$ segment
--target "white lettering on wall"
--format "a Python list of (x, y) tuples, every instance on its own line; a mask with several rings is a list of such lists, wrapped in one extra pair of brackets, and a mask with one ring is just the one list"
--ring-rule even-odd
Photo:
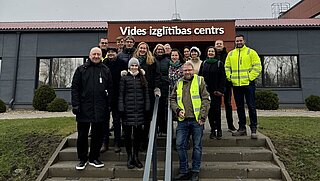
[(127, 26), (125, 27), (120, 27), (120, 31), (123, 36), (127, 35), (138, 36), (143, 36), (147, 35), (154, 36), (160, 38), (163, 36), (188, 36), (193, 34), (196, 35), (221, 35), (225, 33), (225, 31), (223, 27), (218, 27), (218, 28), (213, 26), (211, 27), (200, 27), (194, 28), (192, 31), (192, 28), (188, 28), (175, 26), (163, 26), (160, 28), (154, 28), (150, 25), (149, 30), (142, 28), (137, 28), (136, 26), (130, 27), (131, 26)]

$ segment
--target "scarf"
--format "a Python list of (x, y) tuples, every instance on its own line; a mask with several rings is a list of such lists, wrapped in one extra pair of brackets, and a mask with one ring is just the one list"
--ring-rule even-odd
[(218, 61), (218, 59), (213, 58), (209, 58), (205, 61), (207, 62), (211, 64), (212, 64)]

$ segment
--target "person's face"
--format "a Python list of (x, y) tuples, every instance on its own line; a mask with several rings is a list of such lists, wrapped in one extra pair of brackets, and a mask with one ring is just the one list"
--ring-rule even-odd
[(170, 54), (172, 49), (171, 50), (171, 46), (169, 45), (165, 45), (165, 52), (166, 54)]
[(179, 60), (179, 55), (177, 51), (172, 51), (171, 54), (171, 59), (173, 62), (177, 62), (175, 61)]
[(215, 53), (214, 48), (209, 48), (207, 52), (208, 59), (209, 58), (214, 58), (215, 57)]
[(218, 51), (222, 51), (224, 47), (224, 45), (223, 41), (219, 40), (218, 39), (215, 43), (215, 47)]
[(142, 56), (146, 55), (147, 51), (147, 45), (145, 44), (141, 44), (139, 47), (139, 55)]
[(190, 50), (187, 48), (185, 48), (184, 51), (184, 56), (185, 58), (189, 58), (190, 56)]
[(114, 59), (116, 56), (116, 52), (115, 52), (111, 50), (110, 49), (107, 53), (107, 57), (110, 59)]
[(108, 45), (108, 39), (100, 39), (100, 41), (99, 45), (101, 49), (107, 49)]
[(163, 55), (165, 51), (163, 48), (164, 47), (158, 46), (156, 50), (156, 54), (159, 55)]
[(92, 48), (94, 49), (91, 49), (89, 56), (90, 60), (94, 63), (96, 64), (101, 62), (101, 58), (102, 54), (101, 49), (97, 48)]
[(190, 79), (192, 78), (194, 74), (194, 70), (192, 66), (190, 65), (184, 65), (183, 68), (183, 74), (184, 78), (189, 80)]
[(119, 48), (123, 48), (124, 44), (124, 39), (120, 39), (122, 40), (117, 40), (116, 44), (118, 47)]
[(136, 64), (132, 64), (129, 69), (130, 69), (131, 72), (134, 73), (138, 71), (138, 65)]
[(236, 37), (235, 44), (236, 44), (236, 48), (242, 48), (244, 46), (245, 42), (244, 38), (242, 37)]
[(134, 41), (130, 39), (127, 39), (125, 42), (126, 49), (127, 48), (132, 48), (134, 45)]
[(191, 58), (195, 58), (198, 57), (198, 52), (194, 50), (192, 50), (190, 54), (191, 54)]

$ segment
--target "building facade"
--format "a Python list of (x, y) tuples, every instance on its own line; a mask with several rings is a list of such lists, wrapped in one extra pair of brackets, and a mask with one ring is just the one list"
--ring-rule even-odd
[(110, 44), (114, 46), (116, 37), (120, 35), (133, 35), (137, 42), (146, 41), (152, 50), (157, 43), (170, 43), (173, 48), (177, 48), (181, 51), (184, 46), (198, 46), (204, 54), (207, 46), (214, 45), (214, 40), (223, 39), (228, 50), (232, 49), (234, 45), (234, 36), (239, 33), (244, 35), (248, 46), (256, 50), (261, 57), (263, 68), (262, 74), (257, 83), (258, 89), (265, 89), (274, 91), (278, 94), (281, 107), (303, 107), (305, 98), (312, 94), (320, 96), (320, 73), (317, 69), (320, 65), (320, 19), (304, 19), (300, 20), (284, 19), (270, 19), (268, 20), (222, 20), (164, 21), (94, 22), (42, 22), (20, 23), (0, 23), (0, 98), (11, 107), (20, 108), (31, 107), (34, 92), (39, 85), (46, 84), (53, 86), (58, 97), (71, 101), (70, 90), (72, 77), (76, 67), (85, 61), (91, 48), (98, 45), (100, 38), (108, 37)]

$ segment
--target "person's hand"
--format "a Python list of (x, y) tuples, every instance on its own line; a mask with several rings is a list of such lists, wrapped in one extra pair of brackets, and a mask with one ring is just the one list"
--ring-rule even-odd
[(80, 107), (78, 106), (76, 106), (72, 108), (72, 112), (75, 116), (76, 115), (80, 113)]
[(201, 119), (197, 122), (201, 125), (204, 125), (205, 124), (205, 120), (203, 119)]
[(161, 97), (161, 90), (159, 88), (155, 88), (154, 91), (154, 95), (160, 97)]
[(214, 91), (214, 95), (220, 97), (224, 96), (224, 94), (218, 91)]
[(180, 110), (179, 113), (179, 115), (178, 116), (183, 119), (185, 118), (185, 111), (184, 110)]

